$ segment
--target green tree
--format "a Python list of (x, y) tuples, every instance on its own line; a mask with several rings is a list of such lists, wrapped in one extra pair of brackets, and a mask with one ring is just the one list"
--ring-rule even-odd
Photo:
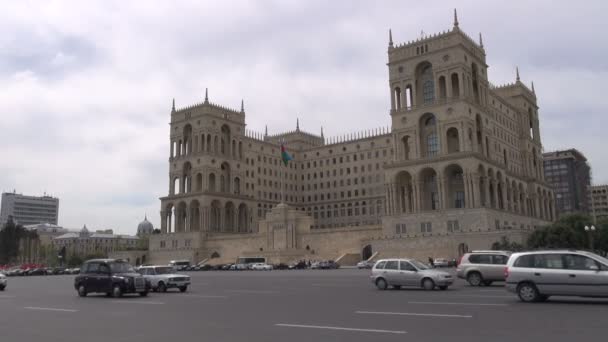
[(605, 255), (608, 250), (608, 222), (605, 221), (597, 223), (595, 232), (589, 232), (585, 231), (584, 227), (593, 225), (591, 218), (587, 216), (578, 214), (573, 214), (561, 218), (552, 224), (534, 231), (529, 237), (527, 242), (529, 248), (555, 248), (578, 249), (590, 249), (590, 240), (594, 239), (594, 250), (599, 253)]
[(83, 261), (83, 259), (79, 256), (75, 254), (73, 254), (68, 258), (67, 263), (67, 267), (73, 268), (74, 267), (79, 267), (82, 265)]
[(503, 236), (500, 241), (494, 242), (491, 247), (492, 251), (493, 250), (516, 251), (520, 251), (524, 249), (523, 245), (516, 242), (511, 242), (508, 238)]
[(14, 223), (14, 222), (10, 217), (9, 220), (0, 231), (0, 264), (5, 264), (10, 263), (15, 260), (19, 253), (19, 248), (21, 239), (26, 236), (27, 231), (21, 226)]

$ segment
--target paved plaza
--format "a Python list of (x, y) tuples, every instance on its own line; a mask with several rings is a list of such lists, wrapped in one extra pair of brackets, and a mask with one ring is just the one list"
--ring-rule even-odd
[(172, 292), (163, 294), (151, 293), (148, 297), (128, 296), (118, 299), (97, 295), (79, 298), (72, 286), (74, 276), (11, 277), (6, 292), (0, 292), (0, 340), (5, 342), (42, 341), (46, 342), (99, 341), (312, 341), (570, 341), (575, 338), (580, 341), (604, 341), (606, 336), (606, 318), (608, 314), (608, 299), (551, 298), (548, 303), (524, 304), (499, 285), (488, 287), (472, 288), (460, 280), (448, 290), (428, 292), (416, 289), (377, 291), (369, 281), (369, 270), (342, 269), (329, 271), (288, 271), (254, 272), (216, 271), (191, 273), (193, 285), (187, 293)]

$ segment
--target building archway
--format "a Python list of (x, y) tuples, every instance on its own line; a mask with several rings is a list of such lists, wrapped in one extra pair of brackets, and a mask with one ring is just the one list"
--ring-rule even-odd
[(446, 208), (465, 208), (465, 193), (464, 178), (464, 174), (463, 170), (461, 166), (457, 164), (452, 164), (445, 168), (444, 174), (446, 178), (447, 188), (447, 199)]
[(438, 210), (439, 208), (439, 196), (437, 180), (437, 172), (432, 168), (424, 168), (420, 173), (419, 177), (422, 181), (422, 190), (420, 195), (421, 203), (421, 210), (425, 211)]
[(372, 246), (369, 244), (363, 247), (361, 254), (363, 260), (368, 260), (373, 255)]

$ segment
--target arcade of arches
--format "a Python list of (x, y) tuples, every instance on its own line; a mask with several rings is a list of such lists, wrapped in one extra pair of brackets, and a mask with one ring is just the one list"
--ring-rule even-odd
[(537, 218), (542, 220), (551, 221), (555, 219), (554, 200), (550, 191), (540, 188), (531, 188), (525, 183), (517, 179), (505, 176), (499, 171), (479, 165), (475, 171), (464, 170), (459, 164), (455, 163), (442, 168), (425, 167), (418, 171), (400, 171), (392, 179), (392, 183), (386, 184), (387, 215), (396, 215), (416, 213), (446, 209), (489, 208)]
[(161, 212), (161, 233), (195, 232), (202, 231), (206, 232), (229, 233), (249, 233), (253, 231), (252, 215), (252, 211), (246, 203), (239, 203), (238, 205), (231, 201), (222, 202), (218, 200), (214, 200), (208, 205), (204, 206), (197, 200), (193, 200), (188, 203), (182, 201), (176, 204), (170, 203)]

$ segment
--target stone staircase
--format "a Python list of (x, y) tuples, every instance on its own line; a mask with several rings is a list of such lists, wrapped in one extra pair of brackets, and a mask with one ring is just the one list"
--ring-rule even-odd
[(358, 253), (345, 253), (339, 257), (334, 261), (339, 264), (341, 265), (339, 266), (356, 266), (359, 261), (361, 261), (361, 255)]

